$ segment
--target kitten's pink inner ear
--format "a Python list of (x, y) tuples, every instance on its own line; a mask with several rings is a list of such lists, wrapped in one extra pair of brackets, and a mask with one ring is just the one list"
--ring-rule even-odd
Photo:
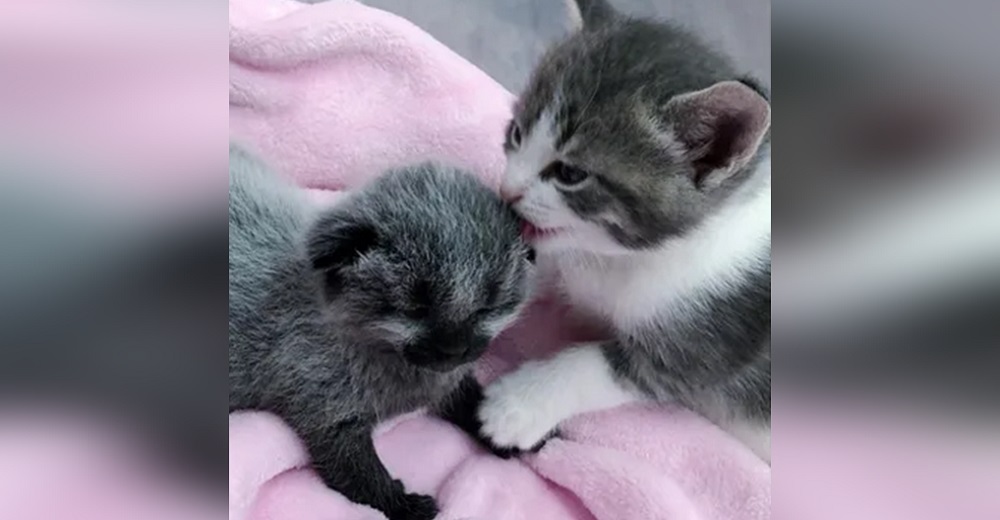
[(771, 110), (768, 101), (757, 92), (739, 81), (724, 81), (702, 90), (677, 96), (667, 104), (665, 115), (676, 139), (684, 146), (685, 158), (695, 167), (695, 180), (699, 187), (711, 188), (717, 186), (745, 166), (754, 157), (770, 127)]

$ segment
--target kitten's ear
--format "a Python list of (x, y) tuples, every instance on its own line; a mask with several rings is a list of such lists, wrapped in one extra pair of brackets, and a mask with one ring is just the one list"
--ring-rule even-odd
[(341, 218), (329, 217), (320, 220), (313, 228), (309, 236), (307, 244), (307, 252), (313, 268), (319, 271), (323, 271), (334, 274), (339, 270), (352, 264), (365, 253), (377, 245), (378, 241), (378, 235), (374, 227), (369, 224), (348, 220)]
[(618, 17), (617, 13), (607, 0), (565, 0), (570, 17), (572, 28), (575, 31), (586, 30), (591, 30), (609, 23)]
[(740, 81), (723, 81), (705, 89), (677, 96), (668, 102), (664, 110), (664, 119), (673, 131), (673, 138), (679, 143), (684, 160), (689, 161), (694, 169), (694, 182), (701, 189), (713, 189), (739, 171), (751, 161), (761, 145), (770, 127), (771, 117), (770, 104), (759, 91)]

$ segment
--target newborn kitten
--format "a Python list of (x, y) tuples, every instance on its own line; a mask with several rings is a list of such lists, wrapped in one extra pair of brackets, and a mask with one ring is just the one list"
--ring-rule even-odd
[(293, 188), (284, 184), (243, 151), (230, 148), (229, 271), (229, 355), (230, 411), (242, 409), (266, 410), (281, 416), (305, 442), (315, 469), (326, 484), (354, 501), (379, 509), (392, 520), (433, 518), (438, 510), (432, 497), (407, 493), (379, 461), (371, 437), (374, 426), (384, 419), (429, 406), (467, 431), (479, 431), (473, 414), (464, 414), (481, 399), (481, 391), (470, 369), (490, 341), (519, 313), (529, 288), (532, 253), (520, 237), (518, 217), (493, 193), (471, 176), (454, 170), (422, 165), (388, 173), (328, 210), (312, 216)]
[(508, 166), (501, 193), (530, 224), (528, 232), (543, 262), (557, 270), (560, 287), (575, 307), (606, 320), (615, 334), (609, 341), (578, 345), (547, 360), (528, 363), (489, 387), (480, 414), (486, 436), (498, 445), (530, 450), (563, 420), (573, 415), (643, 399), (680, 402), (704, 414), (770, 460), (770, 230), (771, 192), (769, 148), (770, 108), (765, 92), (753, 82), (740, 78), (732, 64), (689, 34), (670, 25), (626, 18), (602, 0), (576, 1), (583, 28), (547, 53), (515, 107), (506, 142)]

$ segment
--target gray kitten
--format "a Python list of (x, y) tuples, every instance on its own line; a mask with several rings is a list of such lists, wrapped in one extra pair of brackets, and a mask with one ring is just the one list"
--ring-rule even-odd
[(479, 415), (484, 423), (483, 433), (498, 445), (526, 449), (537, 445), (560, 421), (572, 415), (637, 400), (678, 401), (707, 415), (769, 460), (770, 428), (770, 105), (767, 93), (754, 81), (744, 78), (726, 58), (676, 26), (621, 16), (605, 0), (578, 0), (575, 4), (582, 29), (547, 53), (517, 102), (506, 142), (508, 164), (502, 194), (531, 225), (528, 233), (544, 263), (556, 270), (561, 288), (573, 306), (610, 324), (614, 339), (574, 347), (548, 360), (529, 363), (489, 387)]
[(294, 189), (284, 184), (246, 153), (230, 147), (229, 271), (230, 289), (229, 409), (267, 410), (280, 416), (305, 440), (315, 468), (325, 483), (351, 499), (383, 511), (391, 520), (432, 518), (438, 510), (432, 497), (406, 493), (381, 464), (371, 441), (372, 428), (381, 420), (427, 406), (474, 435), (479, 429), (474, 413), (482, 392), (470, 368), (494, 337), (519, 313), (529, 288), (533, 254), (519, 235), (519, 219), (497, 196), (471, 176), (452, 169), (418, 166), (388, 173), (332, 208), (313, 216)]

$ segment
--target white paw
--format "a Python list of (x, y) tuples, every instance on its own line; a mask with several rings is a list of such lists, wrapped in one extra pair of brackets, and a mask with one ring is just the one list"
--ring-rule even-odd
[(501, 378), (484, 390), (485, 398), (478, 412), (479, 418), (483, 422), (482, 433), (498, 446), (530, 450), (546, 438), (562, 419), (556, 398), (544, 389), (544, 374), (540, 366), (527, 365), (513, 373)]

